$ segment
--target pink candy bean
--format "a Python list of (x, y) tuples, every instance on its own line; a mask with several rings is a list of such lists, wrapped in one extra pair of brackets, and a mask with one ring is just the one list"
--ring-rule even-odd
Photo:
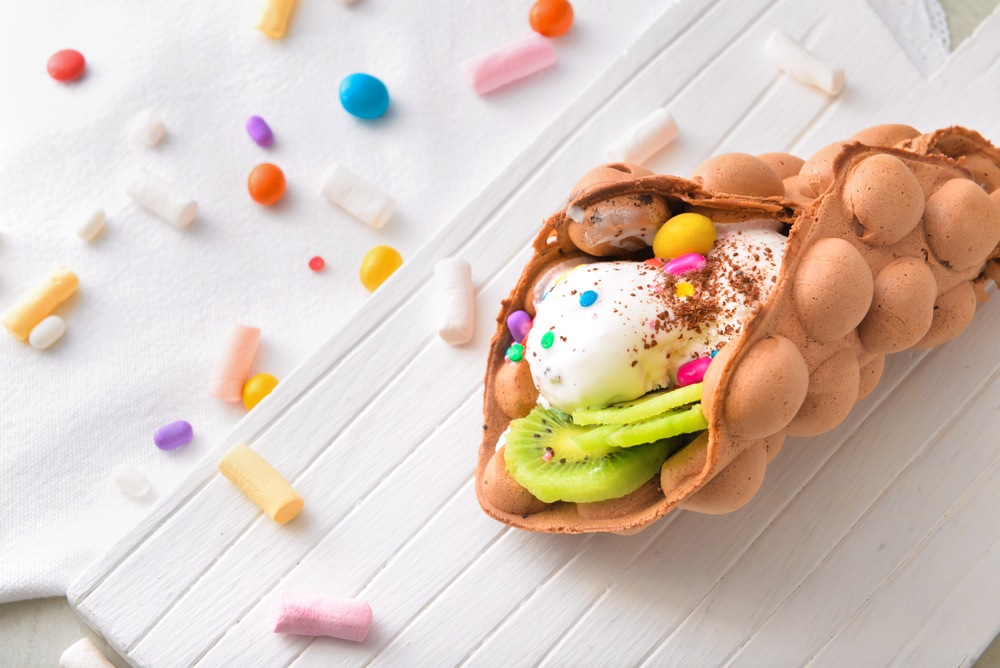
[(324, 636), (359, 642), (364, 640), (372, 623), (372, 611), (370, 605), (365, 601), (360, 600), (298, 594), (290, 592), (278, 592), (274, 598), (271, 609), (270, 623), (275, 633), (281, 633), (310, 636)]
[(705, 374), (712, 360), (711, 356), (693, 360), (682, 365), (677, 372), (677, 387), (682, 387), (702, 382)]
[(705, 257), (697, 253), (689, 253), (676, 258), (668, 262), (663, 268), (665, 272), (675, 275), (679, 275), (694, 271), (699, 271), (705, 268), (707, 261)]
[(531, 37), (498, 50), (472, 59), (463, 63), (462, 68), (476, 93), (482, 95), (548, 68), (556, 63), (556, 52), (550, 41), (539, 35)]

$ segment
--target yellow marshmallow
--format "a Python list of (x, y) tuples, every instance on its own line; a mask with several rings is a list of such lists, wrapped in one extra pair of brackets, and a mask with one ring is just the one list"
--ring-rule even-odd
[(267, 0), (266, 4), (257, 29), (268, 37), (276, 39), (284, 37), (293, 11), (298, 0)]
[(271, 519), (280, 524), (288, 523), (301, 512), (304, 502), (302, 498), (290, 485), (279, 472), (272, 467), (265, 459), (246, 445), (240, 444), (230, 449), (218, 463), (219, 470), (226, 477), (245, 495), (266, 513)]
[(18, 340), (25, 341), (33, 328), (50, 314), (54, 308), (71, 296), (77, 289), (79, 282), (77, 276), (71, 271), (63, 267), (56, 267), (42, 283), (3, 314), (2, 323)]

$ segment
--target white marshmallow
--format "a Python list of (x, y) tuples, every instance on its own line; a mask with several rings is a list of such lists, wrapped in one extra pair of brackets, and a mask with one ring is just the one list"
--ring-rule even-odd
[(112, 472), (112, 478), (116, 485), (126, 494), (135, 498), (140, 498), (146, 495), (150, 489), (150, 485), (146, 477), (138, 470), (128, 465), (122, 464), (115, 467)]
[(66, 649), (61, 655), (59, 661), (60, 668), (115, 668), (89, 638), (83, 638)]
[(362, 222), (375, 229), (381, 229), (388, 223), (394, 212), (394, 200), (376, 186), (351, 171), (339, 163), (334, 163), (325, 175), (320, 193), (333, 204), (337, 205)]
[(128, 132), (133, 141), (148, 147), (154, 147), (161, 141), (165, 134), (166, 128), (163, 119), (148, 109), (139, 113), (132, 121), (129, 126)]
[(606, 149), (606, 159), (610, 162), (622, 161), (638, 164), (642, 164), (660, 150), (676, 139), (678, 135), (678, 128), (676, 122), (670, 113), (664, 108), (658, 108), (631, 127)]
[(103, 231), (106, 221), (106, 216), (103, 209), (96, 209), (83, 216), (82, 220), (77, 225), (74, 230), (77, 237), (84, 241), (89, 242), (93, 241)]
[(127, 189), (127, 193), (133, 201), (170, 223), (178, 227), (186, 227), (193, 221), (197, 213), (198, 207), (197, 202), (174, 192), (171, 186), (159, 178), (142, 169), (136, 171)]
[(29, 334), (29, 344), (34, 348), (40, 350), (47, 349), (62, 337), (66, 330), (66, 326), (65, 322), (61, 317), (54, 315), (50, 315), (33, 327)]
[(434, 266), (435, 294), (438, 334), (445, 342), (455, 345), (467, 343), (472, 337), (474, 325), (474, 294), (470, 263), (454, 257), (438, 261)]
[(843, 70), (821, 60), (808, 51), (790, 36), (779, 30), (775, 30), (769, 38), (765, 46), (765, 50), (772, 62), (792, 78), (802, 83), (814, 86), (831, 95), (838, 95), (844, 87), (844, 74)]

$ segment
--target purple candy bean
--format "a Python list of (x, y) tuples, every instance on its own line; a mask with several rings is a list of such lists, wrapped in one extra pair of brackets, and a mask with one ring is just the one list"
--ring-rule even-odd
[(185, 421), (181, 420), (164, 425), (155, 431), (154, 436), (154, 442), (157, 447), (163, 450), (173, 450), (190, 442), (193, 438), (193, 430), (191, 424)]
[(255, 143), (262, 147), (270, 147), (273, 143), (274, 139), (272, 131), (264, 119), (258, 116), (251, 116), (246, 123), (246, 128), (248, 133)]
[(679, 275), (694, 271), (699, 271), (705, 268), (707, 261), (705, 257), (697, 253), (689, 253), (669, 261), (663, 268), (665, 272), (675, 275)]
[(693, 360), (682, 365), (677, 372), (677, 388), (682, 387), (702, 382), (705, 374), (712, 360), (711, 356)]
[(529, 314), (522, 310), (518, 310), (511, 313), (507, 318), (506, 322), (510, 332), (515, 342), (522, 342), (526, 337), (532, 325), (532, 319)]

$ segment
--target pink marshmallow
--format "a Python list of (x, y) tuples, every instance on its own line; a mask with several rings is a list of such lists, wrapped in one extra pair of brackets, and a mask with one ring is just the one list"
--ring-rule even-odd
[(239, 402), (242, 398), (242, 389), (251, 369), (260, 339), (260, 328), (236, 325), (229, 336), (221, 358), (214, 372), (209, 391), (210, 396), (229, 402)]
[(275, 633), (281, 633), (310, 636), (324, 636), (359, 642), (364, 640), (372, 623), (372, 611), (370, 605), (365, 601), (360, 600), (298, 594), (290, 592), (278, 592), (273, 600), (270, 615), (270, 622)]
[(534, 36), (487, 54), (466, 61), (462, 66), (476, 94), (483, 95), (501, 87), (534, 74), (556, 64), (556, 52), (550, 41), (539, 35)]

